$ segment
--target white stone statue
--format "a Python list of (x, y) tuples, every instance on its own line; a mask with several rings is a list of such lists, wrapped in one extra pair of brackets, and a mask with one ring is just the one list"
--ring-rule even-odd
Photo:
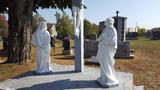
[(81, 21), (83, 20), (83, 16), (82, 13), (83, 13), (82, 9), (83, 11), (82, 6), (82, 0), (72, 0), (72, 11), (74, 26), (74, 31), (75, 29), (74, 33), (78, 38), (79, 36), (79, 35), (81, 27), (80, 24), (81, 26)]
[(47, 30), (47, 26), (46, 22), (44, 22), (40, 23), (40, 24), (35, 32), (32, 36), (32, 41), (31, 41), (33, 45), (37, 47), (37, 70), (36, 68), (35, 73), (40, 74), (48, 73), (52, 72), (52, 69), (50, 65), (50, 53), (51, 49), (50, 44), (50, 35), (48, 31)]
[(116, 77), (116, 75), (114, 67), (115, 62), (114, 58), (115, 52), (116, 54), (117, 44), (117, 32), (113, 25), (114, 23), (114, 19), (112, 18), (107, 18), (107, 19), (104, 24), (105, 24), (105, 28), (101, 34), (98, 39), (99, 44), (98, 45), (98, 51), (97, 56), (96, 58), (99, 63), (100, 63), (100, 74), (101, 74), (99, 78), (97, 80), (98, 83), (104, 87), (106, 87), (106, 88), (118, 86), (119, 82)]

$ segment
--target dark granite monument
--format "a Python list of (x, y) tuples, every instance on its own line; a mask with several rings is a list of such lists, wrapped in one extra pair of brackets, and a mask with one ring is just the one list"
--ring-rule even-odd
[(94, 40), (85, 39), (84, 48), (84, 55), (86, 56), (90, 56), (88, 57), (92, 56), (96, 56), (97, 55), (98, 47), (98, 41)]
[(68, 35), (64, 37), (63, 42), (63, 49), (62, 54), (66, 55), (70, 55), (71, 54), (70, 47), (70, 39), (69, 35)]

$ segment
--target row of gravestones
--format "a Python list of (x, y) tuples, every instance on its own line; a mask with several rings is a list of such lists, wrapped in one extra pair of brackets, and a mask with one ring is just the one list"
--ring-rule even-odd
[[(126, 41), (127, 42), (118, 42), (118, 46), (117, 51), (115, 55), (115, 58), (119, 58), (130, 59), (134, 58), (134, 55), (131, 54), (130, 42)], [(85, 39), (87, 40), (85, 40), (84, 49), (84, 55), (87, 57), (96, 56), (97, 55), (98, 47), (98, 41), (94, 40)]]
[[(118, 42), (118, 46), (117, 51), (115, 55), (115, 58), (121, 58), (130, 59), (134, 58), (134, 55), (131, 54), (130, 42), (126, 41), (127, 42)], [(98, 45), (98, 41), (94, 40), (85, 39), (84, 48), (84, 55), (87, 56), (91, 57), (92, 56), (96, 56), (97, 55)], [(63, 54), (65, 54), (69, 55), (71, 51), (70, 50), (70, 41), (68, 38), (67, 40), (63, 40), (63, 45), (64, 49), (63, 52), (62, 50)]]

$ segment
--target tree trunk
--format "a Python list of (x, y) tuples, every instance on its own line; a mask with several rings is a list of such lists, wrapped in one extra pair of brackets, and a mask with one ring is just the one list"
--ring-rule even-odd
[(8, 54), (8, 58), (7, 62), (10, 63), (21, 63), (25, 62), (30, 59), (31, 55), (31, 41), (30, 43), (31, 36), (31, 24), (32, 18), (33, 2), (35, 0), (8, 0), (9, 10), (9, 22), (8, 20), (9, 26), (9, 32), (8, 37), (9, 43)]

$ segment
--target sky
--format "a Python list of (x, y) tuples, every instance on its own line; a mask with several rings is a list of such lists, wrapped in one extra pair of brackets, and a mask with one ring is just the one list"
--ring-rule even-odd
[[(84, 3), (87, 7), (87, 9), (85, 9), (84, 15), (86, 19), (93, 23), (99, 24), (99, 22), (106, 20), (106, 18), (115, 16), (118, 9), (119, 13), (120, 11), (119, 16), (127, 17), (127, 27), (135, 27), (136, 25), (142, 28), (150, 29), (154, 27), (160, 27), (160, 0), (84, 0)], [(39, 14), (45, 18), (47, 22), (51, 22), (55, 23), (56, 22), (54, 14), (58, 11), (60, 12), (60, 10), (56, 9), (44, 9), (42, 10), (38, 10)], [(66, 10), (67, 14), (70, 15), (71, 15), (71, 11), (70, 10)]]

